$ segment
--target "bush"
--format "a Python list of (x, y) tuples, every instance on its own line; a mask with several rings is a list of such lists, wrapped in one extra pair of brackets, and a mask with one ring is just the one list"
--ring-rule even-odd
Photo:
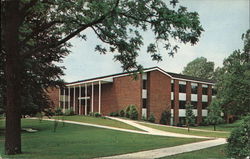
[(248, 115), (243, 121), (243, 123), (237, 128), (232, 131), (230, 137), (227, 139), (228, 143), (227, 148), (227, 153), (229, 157), (234, 158), (248, 158), (246, 157), (250, 156), (250, 115)]
[(95, 112), (94, 115), (94, 117), (101, 117), (101, 114), (97, 112)]
[(74, 115), (74, 113), (73, 109), (70, 109), (66, 110), (64, 114), (65, 116), (69, 116)]
[(150, 113), (150, 115), (148, 119), (149, 122), (154, 123), (155, 123), (155, 118), (153, 113)]
[(125, 116), (128, 118), (130, 118), (130, 106), (128, 106), (125, 111)]
[(55, 110), (55, 114), (56, 116), (63, 115), (62, 109), (59, 107), (58, 106)]
[(165, 125), (170, 124), (171, 112), (164, 110), (166, 111), (162, 112), (160, 122), (160, 124), (164, 124)]
[(117, 112), (112, 112), (108, 115), (115, 117), (118, 117), (119, 115), (119, 113)]
[(90, 116), (94, 116), (94, 112), (89, 112), (88, 116), (89, 115)]
[(0, 108), (0, 114), (4, 114), (4, 109), (2, 108)]
[(139, 119), (138, 118), (138, 112), (136, 108), (136, 106), (132, 105), (131, 104), (129, 113), (130, 115), (130, 119), (135, 120)]
[(122, 117), (126, 116), (125, 115), (125, 111), (124, 110), (120, 110), (119, 115)]

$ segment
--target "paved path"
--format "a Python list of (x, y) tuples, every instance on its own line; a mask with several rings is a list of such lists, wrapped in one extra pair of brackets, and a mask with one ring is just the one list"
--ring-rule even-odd
[(136, 123), (136, 121), (123, 119), (114, 117), (106, 117), (108, 118), (122, 122), (123, 122), (130, 125), (138, 128), (142, 130), (146, 131), (150, 134), (152, 135), (167, 136), (173, 137), (190, 138), (197, 138), (210, 139), (214, 139), (210, 137), (197, 136), (193, 135), (188, 135), (176, 133), (168, 132), (155, 129), (147, 127), (148, 126), (144, 126), (140, 124)]
[(226, 143), (226, 139), (222, 138), (217, 138), (219, 139), (205, 141), (193, 143), (177, 146), (165, 148), (158, 149), (152, 150), (144, 151), (133, 153), (120, 155), (105, 157), (97, 158), (100, 159), (151, 159), (174, 155), (186, 152), (189, 152), (202, 149), (211, 147), (219, 145), (224, 144)]
[[(138, 123), (147, 124), (160, 126), (165, 127), (175, 128), (188, 130), (187, 129), (186, 127), (179, 127), (168, 125), (164, 125), (153, 123), (146, 122), (148, 123), (141, 121), (135, 121)], [(218, 131), (208, 130), (202, 129), (190, 128), (190, 130), (196, 131), (209, 132), (224, 133), (229, 133), (231, 132), (223, 131)]]

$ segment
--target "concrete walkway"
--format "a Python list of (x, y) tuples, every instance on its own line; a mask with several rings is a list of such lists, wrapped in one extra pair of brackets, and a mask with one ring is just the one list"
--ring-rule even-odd
[(146, 131), (150, 134), (152, 135), (165, 136), (173, 137), (188, 138), (195, 138), (210, 139), (214, 139), (210, 137), (197, 136), (193, 135), (188, 135), (176, 133), (168, 132), (155, 129), (147, 127), (148, 126), (139, 125), (141, 124), (136, 123), (136, 121), (123, 119), (114, 117), (111, 117), (107, 116), (107, 118), (108, 118), (122, 122), (138, 128), (142, 130)]
[(219, 139), (205, 141), (193, 143), (177, 146), (165, 148), (158, 149), (152, 150), (144, 151), (133, 153), (120, 155), (105, 157), (97, 158), (100, 159), (151, 159), (160, 158), (162, 157), (174, 155), (186, 152), (189, 152), (202, 149), (211, 147), (219, 145), (224, 144), (226, 143), (226, 139), (222, 138), (217, 138)]

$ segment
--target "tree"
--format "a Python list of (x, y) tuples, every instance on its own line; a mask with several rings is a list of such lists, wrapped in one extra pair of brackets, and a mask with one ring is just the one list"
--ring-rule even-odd
[(6, 92), (2, 93), (6, 95), (6, 125), (5, 154), (14, 154), (21, 153), (21, 141), (20, 130), (21, 126), (20, 119), (21, 107), (22, 103), (21, 94), (26, 89), (25, 83), (30, 89), (34, 81), (36, 87), (42, 90), (46, 90), (48, 86), (56, 86), (59, 78), (62, 73), (62, 68), (55, 66), (53, 62), (59, 62), (69, 53), (68, 49), (71, 45), (68, 41), (74, 37), (78, 37), (86, 40), (85, 29), (91, 29), (96, 36), (106, 45), (104, 46), (98, 44), (95, 49), (101, 53), (115, 52), (114, 60), (121, 62), (123, 70), (129, 71), (134, 70), (141, 70), (142, 67), (135, 61), (143, 44), (143, 38), (140, 33), (140, 31), (152, 30), (155, 35), (155, 42), (148, 45), (147, 52), (151, 54), (152, 59), (157, 61), (161, 60), (161, 55), (157, 50), (158, 44), (162, 44), (171, 56), (178, 50), (178, 45), (171, 45), (170, 39), (173, 38), (180, 42), (187, 43), (196, 44), (203, 30), (200, 24), (199, 18), (197, 12), (188, 12), (186, 8), (181, 6), (172, 10), (167, 4), (160, 0), (144, 0), (138, 1), (116, 0), (108, 0), (104, 1), (94, 0), (74, 0), (70, 1), (58, 0), (13, 0), (11, 1), (1, 1), (1, 42), (2, 46), (1, 51), (1, 58), (3, 58), (3, 64), (1, 69), (3, 78), (6, 83)]
[(219, 79), (216, 85), (217, 89), (217, 98), (220, 102), (225, 112), (229, 114), (242, 116), (240, 115), (245, 115), (250, 112), (250, 31), (249, 29), (243, 37), (244, 43), (244, 49), (242, 50), (237, 50), (232, 53), (229, 57), (224, 60)]
[(195, 116), (193, 110), (193, 106), (189, 103), (187, 103), (186, 106), (186, 113), (185, 111), (186, 119), (186, 124), (188, 128), (188, 133), (190, 130), (190, 125), (193, 125), (195, 122)]
[(246, 116), (241, 125), (232, 131), (229, 138), (227, 139), (228, 143), (226, 148), (227, 150), (228, 157), (233, 158), (239, 159), (243, 159), (249, 157), (250, 155), (250, 115)]
[(214, 62), (208, 61), (207, 60), (205, 57), (200, 57), (188, 63), (186, 67), (184, 67), (182, 74), (206, 79), (211, 79), (213, 78), (214, 68)]
[(169, 111), (165, 111), (167, 110), (163, 111), (161, 115), (160, 124), (164, 124), (165, 125), (170, 124), (171, 116), (171, 112)]
[(214, 127), (214, 131), (216, 131), (216, 125), (217, 125), (223, 122), (223, 118), (221, 116), (222, 111), (221, 109), (220, 102), (219, 104), (218, 100), (214, 99), (213, 100), (209, 106), (208, 109), (208, 114), (205, 120), (208, 124), (212, 124)]

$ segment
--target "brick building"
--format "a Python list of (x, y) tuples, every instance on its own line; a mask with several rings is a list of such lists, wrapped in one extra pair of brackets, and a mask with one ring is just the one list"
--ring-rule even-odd
[(207, 116), (207, 112), (206, 108), (210, 103), (212, 99), (214, 91), (213, 92), (214, 81), (178, 74), (167, 72), (158, 67), (154, 67), (152, 68), (144, 69), (143, 73), (138, 75), (138, 79), (134, 80), (128, 73), (123, 73), (100, 77), (74, 82), (66, 84), (66, 89), (55, 89), (50, 91), (49, 95), (55, 105), (61, 107), (64, 111), (71, 108), (77, 114), (86, 115), (90, 112), (98, 112), (104, 115), (108, 115), (109, 113), (121, 110), (132, 104), (137, 106), (140, 119), (142, 116), (147, 117), (153, 112), (157, 122), (159, 122), (162, 112), (166, 110), (171, 112), (171, 124), (184, 123), (185, 117), (185, 106), (186, 102), (190, 102), (194, 107), (194, 113), (196, 117), (196, 121), (198, 124), (202, 121), (202, 117)]

